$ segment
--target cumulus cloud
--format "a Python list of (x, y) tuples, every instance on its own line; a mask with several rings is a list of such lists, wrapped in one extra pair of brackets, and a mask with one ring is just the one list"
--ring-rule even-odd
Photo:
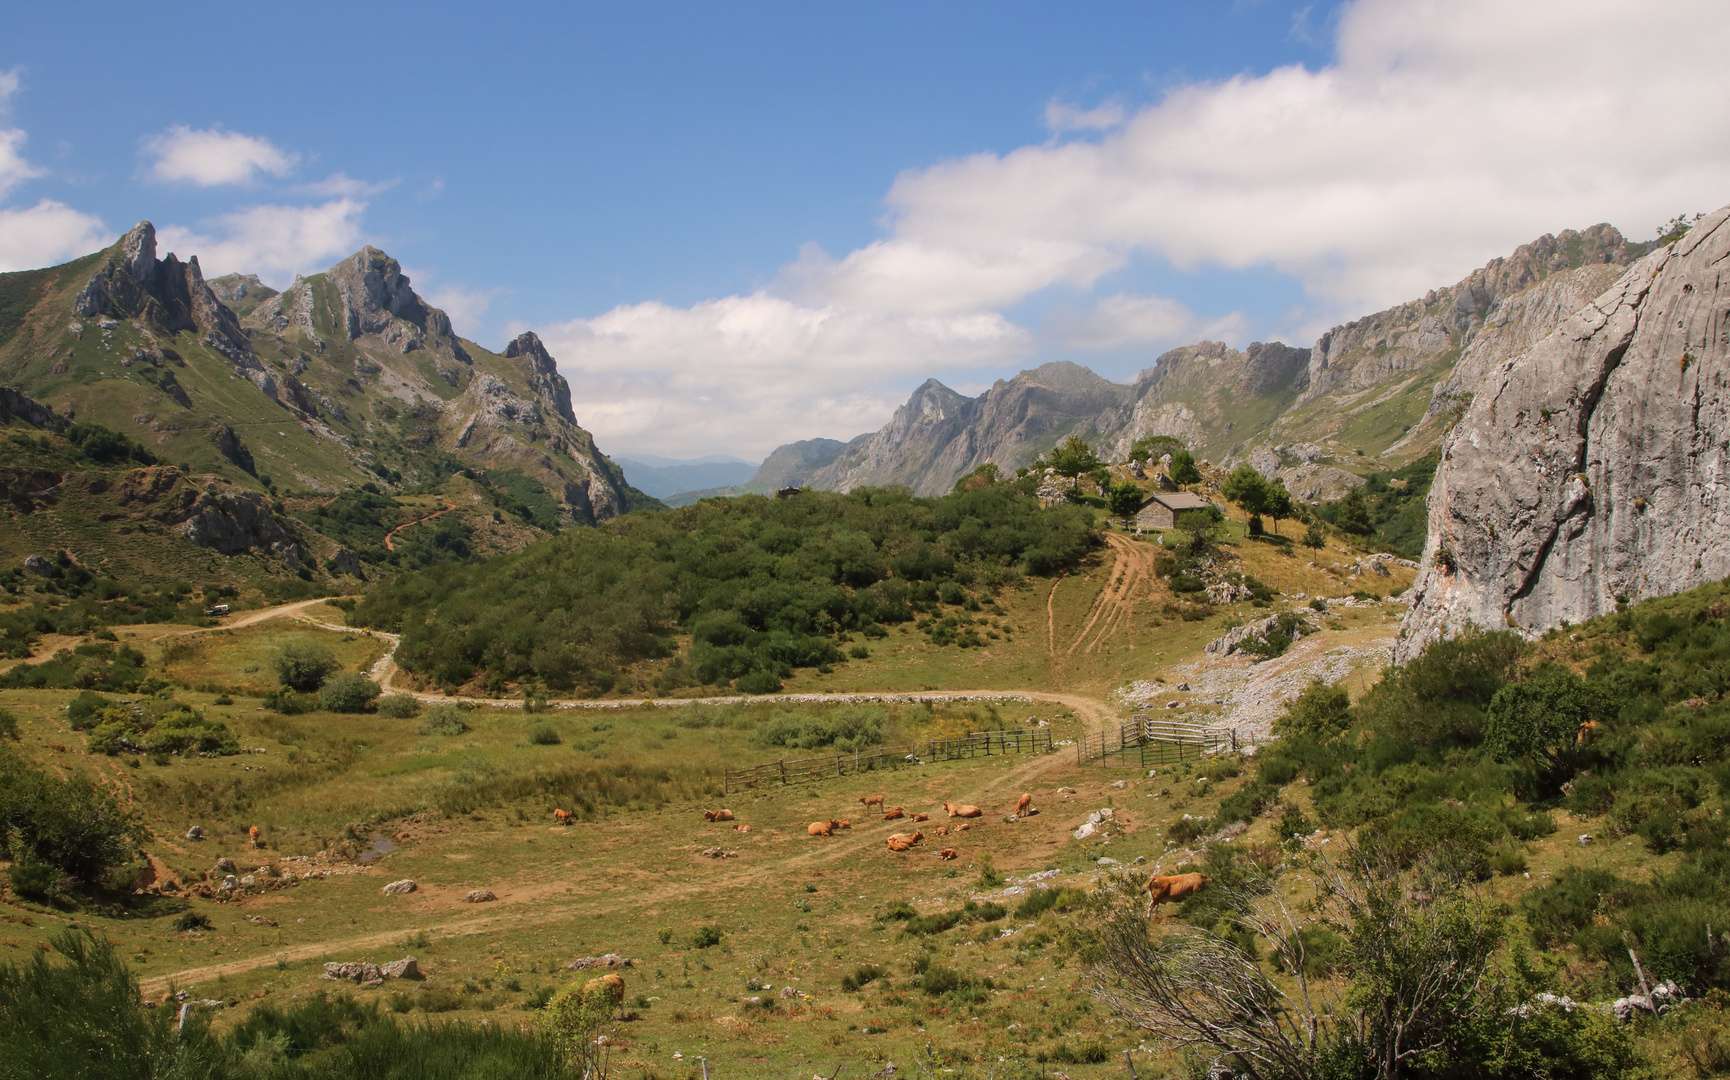
[(840, 432), (850, 435), (879, 425), (907, 393), (891, 384), (937, 371), (995, 366), (1025, 359), (1033, 349), (1030, 334), (996, 313), (909, 317), (804, 305), (763, 292), (679, 308), (655, 302), (619, 307), (600, 316), (536, 328), (572, 383), (579, 418), (608, 447), (634, 447), (671, 455), (706, 453), (721, 445), (741, 454), (762, 454), (783, 442)]
[(311, 206), (258, 205), (215, 218), (213, 232), (202, 232), (173, 224), (158, 229), (160, 249), (176, 251), (182, 258), (198, 255), (203, 273), (209, 278), (231, 272), (254, 273), (276, 288), (286, 287), (294, 275), (318, 272), (363, 245), (360, 218), (367, 204), (346, 198)]
[(1083, 312), (1062, 312), (1052, 318), (1041, 337), (1070, 349), (1111, 350), (1133, 347), (1144, 349), (1166, 347), (1203, 340), (1220, 340), (1241, 343), (1249, 333), (1249, 321), (1242, 311), (1206, 320), (1180, 301), (1158, 296), (1140, 296), (1118, 293), (1101, 298), (1093, 309)]
[(1045, 126), (1054, 133), (1087, 130), (1103, 130), (1119, 126), (1127, 115), (1122, 103), (1108, 102), (1090, 109), (1054, 100), (1047, 104), (1045, 111)]
[[(436, 288), (423, 294), (430, 304), (445, 311), (450, 318), (457, 333), (472, 339), (476, 335), (482, 318), (494, 300), (506, 290), (499, 288), (473, 289), (452, 285)], [(430, 275), (410, 273), (410, 281), (418, 281)]]
[(216, 129), (194, 129), (180, 125), (149, 141), (144, 149), (153, 159), (150, 172), (155, 179), (171, 182), (187, 182), (202, 187), (249, 184), (261, 173), (279, 177), (285, 176), (298, 161), (298, 155), (283, 151), (264, 138)]
[(0, 272), (30, 269), (56, 264), (100, 249), (113, 242), (114, 237), (98, 218), (49, 199), (42, 199), (29, 208), (0, 208)]
[[(794, 266), (793, 282), (807, 302), (924, 312), (990, 309), (1053, 286), (1091, 287), (1104, 272), (1148, 254), (1182, 266), (1274, 267), (1296, 277), (1314, 297), (1339, 310), (1369, 309), (1420, 294), (1545, 231), (1611, 220), (1641, 234), (1680, 210), (1709, 209), (1730, 196), (1730, 70), (1716, 60), (1730, 48), (1730, 24), (1720, 0), (1677, 0), (1634, 6), (1615, 0), (1539, 0), (1511, 6), (1496, 0), (1360, 0), (1340, 12), (1334, 64), (1178, 86), (1101, 137), (970, 156), (901, 174), (889, 193), (889, 235), (841, 258), (807, 257)], [(1083, 114), (1056, 109), (1060, 124)]]
[(21, 129), (0, 130), (0, 196), (4, 196), (23, 181), (42, 175), (42, 170), (31, 165), (23, 156), (22, 148), (27, 136)]

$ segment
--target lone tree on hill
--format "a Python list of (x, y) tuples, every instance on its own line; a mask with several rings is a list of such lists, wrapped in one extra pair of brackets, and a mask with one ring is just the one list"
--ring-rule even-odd
[(1046, 465), (1061, 475), (1073, 479), (1104, 468), (1104, 463), (1080, 436), (1072, 435), (1061, 445), (1053, 448), (1046, 456)]
[(1369, 536), (1375, 529), (1370, 517), (1368, 505), (1360, 488), (1354, 486), (1339, 503), (1334, 523), (1342, 532), (1362, 536)]
[(1123, 519), (1126, 523), (1139, 512), (1143, 504), (1145, 497), (1140, 487), (1132, 482), (1126, 481), (1109, 488), (1108, 504), (1110, 512), (1113, 516)]
[(1279, 520), (1291, 518), (1295, 511), (1293, 499), (1283, 481), (1275, 480), (1268, 485), (1264, 511), (1274, 521), (1274, 530), (1277, 536)]
[(1235, 468), (1220, 488), (1221, 494), (1228, 499), (1239, 504), (1246, 514), (1246, 524), (1249, 517), (1259, 516), (1265, 511), (1269, 494), (1267, 481), (1257, 469), (1247, 463)]
[(1201, 482), (1202, 477), (1191, 452), (1186, 449), (1178, 449), (1172, 453), (1172, 461), (1170, 467), (1170, 474), (1172, 481), (1181, 487)]

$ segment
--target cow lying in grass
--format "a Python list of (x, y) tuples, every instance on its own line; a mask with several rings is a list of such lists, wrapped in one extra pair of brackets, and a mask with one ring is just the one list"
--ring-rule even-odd
[(713, 822), (721, 822), (734, 820), (735, 814), (729, 809), (721, 809), (719, 810), (704, 810), (703, 815), (706, 821)]
[(949, 817), (976, 818), (982, 816), (982, 811), (979, 807), (965, 804), (945, 802), (943, 806)]
[(890, 852), (904, 852), (910, 849), (924, 839), (923, 833), (916, 831), (912, 833), (893, 834), (887, 838), (887, 844)]

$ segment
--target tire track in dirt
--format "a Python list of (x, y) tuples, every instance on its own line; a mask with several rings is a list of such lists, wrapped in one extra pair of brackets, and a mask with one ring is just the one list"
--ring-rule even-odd
[(1088, 618), (1066, 651), (1065, 656), (1072, 656), (1079, 650), (1089, 654), (1098, 651), (1111, 635), (1126, 627), (1143, 592), (1151, 596), (1153, 557), (1132, 539), (1109, 532), (1105, 538), (1116, 556), (1106, 584), (1090, 608)]

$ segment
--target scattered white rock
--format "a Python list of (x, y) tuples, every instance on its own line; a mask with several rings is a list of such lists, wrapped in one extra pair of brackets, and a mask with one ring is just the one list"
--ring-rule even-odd
[(382, 892), (387, 895), (399, 895), (412, 893), (418, 890), (418, 884), (413, 879), (403, 879), (383, 886)]
[(477, 889), (466, 892), (462, 899), (466, 903), (482, 903), (495, 901), (497, 897), (492, 891), (485, 889)]

